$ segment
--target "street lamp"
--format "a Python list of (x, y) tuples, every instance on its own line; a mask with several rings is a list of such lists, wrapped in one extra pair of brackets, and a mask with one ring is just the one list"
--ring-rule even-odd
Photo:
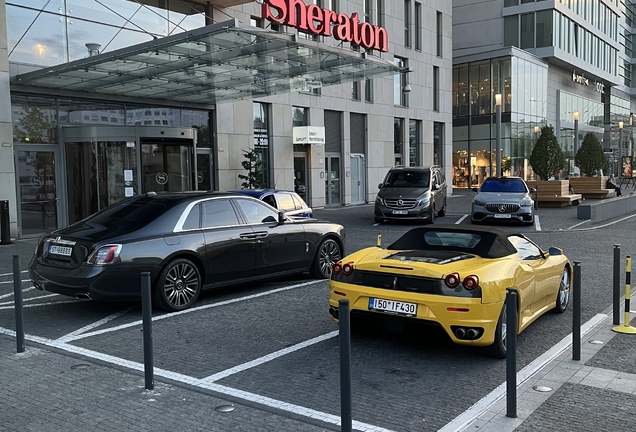
[[(575, 112), (573, 113), (574, 119), (574, 162), (576, 157), (577, 151), (578, 153), (578, 143), (579, 135), (578, 131), (579, 123), (579, 112)], [(574, 163), (574, 174), (578, 176), (579, 172), (579, 169), (575, 161)]]
[(499, 177), (501, 176), (501, 110), (502, 94), (495, 94), (496, 118), (496, 176)]
[(623, 127), (623, 123), (622, 121), (618, 123), (619, 127), (619, 144), (618, 142), (619, 149), (618, 168), (617, 166), (618, 176), (622, 178), (622, 153), (623, 155), (622, 148), (622, 137)]

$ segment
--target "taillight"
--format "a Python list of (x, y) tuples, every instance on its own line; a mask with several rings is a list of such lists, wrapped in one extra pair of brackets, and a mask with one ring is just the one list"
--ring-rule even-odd
[(348, 262), (342, 266), (342, 271), (345, 276), (348, 276), (352, 274), (354, 269), (353, 264), (353, 262)]
[(119, 255), (122, 245), (107, 245), (100, 248), (90, 256), (87, 262), (94, 265), (103, 265), (112, 263)]
[(460, 277), (458, 273), (451, 273), (446, 276), (444, 280), (446, 285), (451, 288), (455, 288), (459, 285), (460, 281)]
[(477, 276), (475, 275), (470, 275), (465, 278), (463, 282), (464, 288), (468, 290), (474, 290), (479, 284), (479, 280)]
[(338, 275), (343, 272), (341, 271), (343, 270), (342, 263), (340, 262), (336, 262), (332, 267), (332, 272), (334, 275)]

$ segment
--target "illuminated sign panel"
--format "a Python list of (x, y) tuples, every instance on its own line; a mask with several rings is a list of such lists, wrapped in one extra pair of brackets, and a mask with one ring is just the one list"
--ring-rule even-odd
[(332, 36), (338, 40), (345, 41), (371, 49), (376, 49), (383, 52), (388, 52), (388, 34), (386, 29), (366, 22), (360, 22), (358, 14), (354, 13), (350, 16), (322, 8), (314, 4), (307, 5), (301, 0), (263, 0), (262, 13), (263, 18), (272, 22), (290, 26), (311, 34), (323, 36)]

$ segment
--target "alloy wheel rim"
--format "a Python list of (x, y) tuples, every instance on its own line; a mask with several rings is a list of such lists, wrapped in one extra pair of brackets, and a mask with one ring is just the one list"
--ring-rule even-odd
[(193, 299), (197, 292), (199, 280), (196, 270), (189, 264), (178, 264), (170, 269), (167, 274), (164, 283), (164, 291), (166, 299), (169, 303), (176, 307), (182, 307), (190, 303)]
[(333, 241), (328, 241), (322, 246), (320, 253), (320, 270), (325, 277), (330, 275), (333, 264), (341, 259), (340, 251), (338, 245)]
[(564, 270), (561, 281), (560, 285), (559, 296), (560, 307), (562, 308), (566, 307), (569, 301), (569, 273), (565, 270)]

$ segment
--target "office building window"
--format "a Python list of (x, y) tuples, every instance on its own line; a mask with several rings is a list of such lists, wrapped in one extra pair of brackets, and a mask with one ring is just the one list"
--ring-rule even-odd
[(304, 107), (292, 106), (292, 127), (304, 126), (308, 126), (308, 113), (309, 109)]
[[(403, 92), (404, 88), (408, 82), (406, 72), (394, 75), (394, 103), (395, 105), (407, 107), (408, 105), (408, 98), (407, 93)], [(403, 69), (407, 69), (407, 59), (402, 58), (398, 57), (394, 57), (394, 63), (399, 67)]]
[(422, 120), (409, 120), (409, 166), (419, 166), (421, 163), (420, 152), (421, 142), (421, 138)]
[(360, 81), (355, 81), (350, 84), (352, 84), (351, 95), (352, 100), (356, 100), (359, 101), (360, 99), (360, 89), (361, 85)]
[(262, 18), (256, 17), (251, 17), (250, 20), (250, 25), (254, 27), (263, 28), (264, 26), (264, 22)]
[(377, 0), (376, 2), (376, 6), (375, 15), (376, 25), (381, 26), (379, 27), (384, 27), (384, 3), (383, 5), (384, 0)]
[(519, 15), (513, 15), (504, 17), (504, 46), (510, 46), (519, 47), (519, 35), (518, 37), (519, 30), (518, 26), (519, 20)]
[(397, 166), (403, 165), (403, 150), (404, 128), (404, 124), (405, 120), (402, 118), (394, 118), (394, 165)]
[(440, 109), (439, 104), (440, 95), (439, 82), (439, 67), (435, 66), (433, 68), (433, 110), (439, 112)]
[(437, 11), (436, 28), (436, 35), (437, 39), (436, 42), (437, 44), (436, 49), (436, 53), (438, 57), (442, 57), (443, 55), (443, 39), (442, 35), (443, 33), (442, 20), (443, 16), (441, 12)]
[(373, 102), (373, 81), (372, 79), (368, 79), (366, 80), (365, 81), (364, 89), (365, 97), (365, 101), (370, 103)]
[(411, 34), (410, 30), (411, 24), (411, 0), (405, 0), (404, 3), (404, 43), (405, 47), (411, 47)]
[(421, 51), (422, 49), (422, 12), (421, 3), (415, 2), (414, 6), (415, 22), (415, 49)]
[(366, 22), (371, 23), (371, 7), (370, 0), (363, 0), (363, 22)]
[(433, 159), (433, 164), (443, 166), (444, 164), (444, 123), (434, 122), (434, 126), (433, 130), (434, 138), (433, 148), (434, 152)]
[[(521, 30), (520, 34), (521, 46), (520, 48), (525, 49), (530, 48), (534, 48), (535, 39), (534, 32), (534, 13), (527, 14), (520, 15), (521, 21)], [(567, 47), (565, 51), (568, 51)], [(568, 47), (569, 49), (569, 42)]]

